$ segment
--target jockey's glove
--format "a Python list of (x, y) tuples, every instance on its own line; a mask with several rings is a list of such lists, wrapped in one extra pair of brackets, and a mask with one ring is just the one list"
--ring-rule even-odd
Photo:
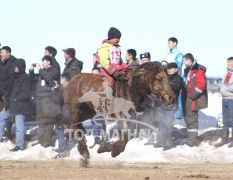
[(113, 77), (116, 79), (119, 79), (121, 75), (122, 74), (118, 71), (116, 71), (113, 73)]

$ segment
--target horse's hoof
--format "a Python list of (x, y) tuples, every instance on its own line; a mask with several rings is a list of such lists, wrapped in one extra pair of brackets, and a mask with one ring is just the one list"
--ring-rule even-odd
[(114, 150), (111, 152), (111, 156), (114, 158), (120, 154), (121, 152), (117, 149), (118, 150)]
[(125, 150), (125, 145), (126, 147), (127, 142), (121, 141), (115, 141), (117, 142), (113, 143), (113, 149), (111, 155), (113, 158), (117, 156), (122, 152)]
[(81, 159), (80, 164), (81, 167), (88, 167), (89, 163), (88, 159)]

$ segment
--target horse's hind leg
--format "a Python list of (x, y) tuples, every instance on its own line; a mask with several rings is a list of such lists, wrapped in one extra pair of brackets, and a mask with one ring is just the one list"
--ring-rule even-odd
[(77, 147), (79, 152), (85, 159), (89, 159), (90, 157), (88, 149), (86, 144), (85, 131), (83, 126), (81, 122), (79, 122), (80, 112), (81, 111), (77, 110), (78, 108), (74, 110), (76, 111), (73, 111), (72, 116), (72, 122), (73, 120), (72, 124), (73, 128), (77, 130), (77, 133), (74, 134), (78, 136), (74, 138), (77, 138), (78, 143)]
[(80, 124), (78, 125), (78, 129), (79, 129), (82, 131), (77, 133), (78, 137), (78, 147), (77, 145), (78, 150), (80, 153), (85, 159), (89, 159), (90, 157), (88, 148), (86, 144), (86, 140), (84, 132), (84, 129), (82, 124)]

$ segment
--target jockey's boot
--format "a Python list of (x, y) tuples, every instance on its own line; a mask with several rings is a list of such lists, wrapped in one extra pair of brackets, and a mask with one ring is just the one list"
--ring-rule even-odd
[(172, 137), (173, 137), (171, 133), (168, 133), (166, 136), (165, 144), (163, 148), (163, 152), (164, 151), (174, 148), (173, 147)]
[(222, 138), (221, 142), (218, 143), (214, 146), (216, 147), (220, 147), (228, 143), (229, 129), (223, 129)]
[(185, 143), (187, 145), (191, 147), (197, 146), (198, 144), (198, 137), (197, 139), (198, 135), (198, 132), (188, 132), (188, 137)]

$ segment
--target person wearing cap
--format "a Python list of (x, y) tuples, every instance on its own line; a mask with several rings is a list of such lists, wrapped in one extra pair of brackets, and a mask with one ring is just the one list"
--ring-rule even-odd
[(151, 56), (149, 52), (145, 52), (144, 54), (140, 54), (141, 65), (142, 64), (152, 61), (151, 60)]
[(83, 66), (83, 62), (78, 60), (78, 59), (75, 58), (76, 53), (74, 48), (68, 48), (63, 50), (64, 52), (64, 57), (66, 61), (65, 63), (65, 67), (63, 71), (63, 75), (64, 73), (68, 73), (71, 77), (72, 78), (78, 74), (81, 73)]
[(34, 68), (38, 69), (39, 73), (36, 90), (36, 111), (38, 126), (38, 131), (37, 135), (38, 143), (45, 147), (51, 146), (52, 144), (52, 137), (54, 124), (56, 123), (56, 118), (58, 110), (56, 105), (53, 101), (50, 95), (54, 92), (53, 91), (54, 82), (59, 74), (55, 67), (51, 65), (53, 61), (52, 57), (48, 56), (44, 56), (42, 59), (42, 68), (39, 63), (33, 64), (31, 65), (29, 71), (31, 79), (34, 80), (36, 77), (34, 73)]
[(59, 84), (60, 80), (60, 75), (61, 71), (60, 66), (55, 57), (57, 55), (57, 51), (54, 47), (50, 46), (49, 46), (45, 47), (45, 49), (44, 56), (48, 55), (48, 56), (52, 57), (52, 67), (53, 65), (58, 72), (59, 76), (55, 78), (57, 79), (56, 80)]
[(186, 79), (184, 87), (182, 90), (182, 101), (184, 116), (185, 123), (187, 128), (188, 136), (186, 143), (187, 145), (192, 147), (198, 145), (198, 111), (201, 109), (207, 108), (208, 104), (207, 97), (206, 76), (205, 75), (206, 71), (206, 67), (202, 65), (198, 64), (191, 53), (188, 53), (184, 55), (184, 64), (186, 67), (184, 70), (184, 78)]
[(108, 83), (108, 85), (112, 87), (117, 79), (124, 73), (126, 72), (128, 65), (124, 63), (121, 57), (121, 52), (119, 44), (121, 36), (121, 32), (116, 28), (115, 27), (111, 27), (108, 32), (108, 39), (103, 40), (102, 43), (101, 47), (98, 49), (97, 53), (97, 57), (101, 65), (100, 71), (103, 76), (102, 77), (103, 81), (109, 82)]
[(15, 77), (14, 66), (14, 64), (13, 64), (17, 59), (12, 55), (11, 54), (11, 48), (8, 46), (3, 46), (1, 49), (1, 55), (0, 53), (1, 58), (0, 63), (0, 142), (3, 142), (4, 130), (7, 126), (7, 131), (10, 132), (11, 132), (11, 128), (12, 122), (9, 117), (9, 100), (10, 102), (9, 96), (10, 90)]
[[(221, 142), (215, 145), (215, 147), (220, 147), (228, 143), (229, 141), (229, 130), (231, 127), (232, 131), (232, 135), (233, 133), (233, 57), (229, 57), (227, 60), (227, 71), (224, 76), (223, 80), (220, 86), (220, 90), (222, 97), (222, 107), (223, 121), (222, 138)], [(229, 148), (233, 147), (233, 137), (229, 145), (228, 146)]]
[[(166, 61), (169, 63), (171, 62), (175, 62), (177, 64), (178, 68), (178, 72), (181, 77), (182, 75), (183, 58), (183, 54), (179, 51), (177, 47), (178, 43), (178, 42), (177, 38), (173, 37), (172, 37), (168, 39), (168, 44), (169, 52), (166, 57)], [(178, 112), (177, 110), (175, 117), (178, 119), (182, 119), (183, 117), (182, 104), (181, 93), (178, 99)]]
[(137, 55), (136, 50), (132, 49), (128, 49), (126, 54), (125, 59), (128, 65), (128, 70), (133, 70), (137, 69), (140, 65), (137, 58), (136, 57)]
[(15, 119), (16, 131), (16, 141), (15, 145), (16, 145), (13, 149), (9, 150), (13, 152), (15, 151), (22, 150), (25, 148), (25, 142), (24, 138), (25, 132), (25, 124), (24, 126), (25, 121), (25, 117), (29, 112), (29, 104), (31, 96), (31, 82), (29, 76), (25, 73), (26, 65), (25, 60), (23, 59), (18, 59), (14, 62), (15, 68), (15, 74), (16, 74), (10, 96), (10, 101), (9, 112), (11, 116)]
[(175, 117), (174, 116), (177, 109), (177, 100), (181, 90), (183, 87), (183, 79), (178, 73), (178, 68), (176, 63), (172, 62), (167, 64), (167, 68), (168, 80), (172, 90), (173, 90), (177, 97), (174, 104), (168, 107), (164, 105), (157, 99), (156, 98), (154, 112), (155, 116), (155, 120), (158, 128), (157, 141), (154, 145), (155, 148), (163, 147), (163, 150), (167, 150), (172, 148), (173, 146), (173, 133)]

